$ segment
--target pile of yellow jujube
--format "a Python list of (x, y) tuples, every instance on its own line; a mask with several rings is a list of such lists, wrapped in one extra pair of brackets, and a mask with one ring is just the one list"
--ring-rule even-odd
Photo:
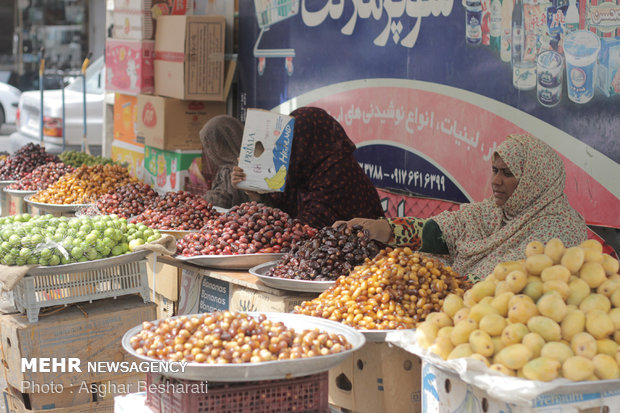
[(447, 360), (464, 357), (471, 357), (480, 360), (490, 368), (509, 375), (534, 380), (549, 381), (561, 377), (576, 381), (620, 378), (620, 280), (618, 260), (602, 252), (602, 245), (596, 240), (587, 240), (579, 246), (566, 248), (559, 239), (552, 239), (545, 245), (538, 241), (529, 242), (526, 249), (526, 260), (500, 263), (486, 279), (476, 284), (461, 297), (453, 294), (446, 297), (441, 312), (429, 314), (425, 322), (418, 326), (416, 334), (418, 344)]

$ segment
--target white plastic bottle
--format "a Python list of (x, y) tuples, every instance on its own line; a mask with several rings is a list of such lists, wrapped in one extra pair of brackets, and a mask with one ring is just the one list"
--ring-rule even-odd
[(569, 33), (575, 31), (579, 29), (579, 12), (576, 5), (576, 0), (570, 0), (569, 5), (566, 12), (565, 20), (564, 33), (564, 38)]

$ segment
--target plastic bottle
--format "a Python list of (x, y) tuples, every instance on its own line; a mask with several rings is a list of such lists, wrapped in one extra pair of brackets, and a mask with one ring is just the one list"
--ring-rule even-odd
[(512, 15), (514, 3), (514, 0), (503, 0), (502, 4), (501, 13), (501, 32), (500, 57), (502, 61), (507, 62), (511, 62), (511, 31)]
[[(490, 21), (490, 45), (492, 49), (499, 53), (501, 45), (502, 21), (502, 17), (501, 13), (502, 7), (502, 0), (491, 0)], [(505, 0), (506, 2), (509, 0)]]
[(482, 11), (481, 0), (466, 0), (465, 5), (466, 11), (465, 15), (466, 21), (465, 27), (466, 31), (466, 43), (470, 45), (479, 45), (482, 40), (481, 19)]
[(564, 38), (571, 32), (575, 31), (579, 29), (579, 12), (576, 5), (576, 0), (570, 0), (568, 8), (566, 12), (564, 30)]
[(513, 86), (520, 90), (528, 90), (536, 87), (536, 61), (525, 61), (524, 56), (526, 43), (525, 30), (524, 25), (525, 21), (524, 17), (523, 0), (516, 0), (513, 10), (512, 17), (511, 48), (511, 60), (513, 75)]

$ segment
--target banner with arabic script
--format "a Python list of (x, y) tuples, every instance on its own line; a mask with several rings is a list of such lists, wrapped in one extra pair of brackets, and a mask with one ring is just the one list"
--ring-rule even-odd
[[(240, 79), (242, 108), (257, 107), (288, 113), (300, 106), (312, 105), (324, 108), (341, 122), (350, 137), (358, 145), (357, 158), (378, 188), (458, 202), (480, 200), (490, 196), (490, 155), (508, 133), (531, 133), (554, 147), (564, 159), (567, 171), (567, 193), (571, 204), (583, 214), (589, 223), (620, 227), (620, 152), (620, 100), (614, 85), (620, 63), (618, 39), (591, 18), (598, 5), (584, 0), (580, 6), (581, 27), (600, 37), (599, 55), (594, 68), (566, 67), (566, 53), (574, 52), (568, 42), (565, 52), (563, 25), (568, 3), (560, 0), (524, 10), (527, 37), (531, 42), (518, 65), (511, 64), (496, 33), (489, 32), (491, 3), (482, 1), (479, 44), (471, 45), (470, 14), (460, 2), (449, 0), (254, 0), (240, 0)], [(531, 71), (533, 60), (547, 51), (551, 57), (543, 62), (552, 76), (539, 81)], [(493, 22), (495, 30), (511, 22), (512, 14), (502, 8), (501, 19)], [(593, 85), (587, 83), (590, 69), (597, 74)], [(620, 23), (606, 20), (605, 27)]]

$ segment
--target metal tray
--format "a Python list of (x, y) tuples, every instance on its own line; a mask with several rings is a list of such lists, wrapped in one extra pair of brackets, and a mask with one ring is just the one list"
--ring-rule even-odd
[(278, 261), (271, 261), (251, 268), (250, 267), (249, 272), (257, 277), (266, 285), (274, 288), (291, 291), (302, 292), (315, 292), (319, 293), (324, 291), (334, 285), (336, 281), (322, 281), (300, 280), (281, 278), (265, 275), (270, 269), (278, 264)]
[(28, 271), (27, 275), (47, 275), (71, 272), (96, 270), (124, 264), (140, 260), (144, 258), (153, 251), (148, 250), (140, 250), (121, 255), (102, 259), (76, 263), (51, 266), (41, 266), (35, 267)]
[(217, 206), (213, 206), (213, 209), (220, 213), (226, 213), (231, 210), (229, 209), (231, 208), (225, 208)]
[(248, 270), (253, 267), (263, 263), (279, 259), (285, 254), (283, 253), (255, 253), (253, 254), (225, 255), (203, 255), (188, 257), (180, 255), (175, 255), (176, 259), (192, 264), (203, 267), (220, 269), (243, 270)]
[(29, 199), (31, 195), (24, 197), (24, 199), (27, 203), (40, 209), (41, 210), (51, 212), (75, 212), (82, 208), (88, 208), (94, 204), (53, 204), (36, 202)]
[(385, 342), (386, 337), (388, 333), (392, 332), (408, 330), (406, 329), (402, 329), (398, 330), (356, 330), (363, 334), (366, 339), (366, 341), (371, 342)]
[(15, 180), (9, 180), (7, 181), (0, 181), (0, 188), (3, 188), (13, 183), (18, 182)]
[(39, 191), (33, 190), (20, 190), (10, 189), (6, 187), (2, 190), (7, 193), (13, 196), (22, 197), (28, 196), (36, 193)]
[[(332, 321), (319, 318), (287, 313), (262, 313), (270, 320), (281, 321), (288, 327), (298, 331), (317, 328), (325, 332), (342, 334), (352, 346), (352, 349), (335, 354), (298, 359), (272, 361), (256, 363), (222, 364), (203, 364), (191, 362), (186, 365), (184, 371), (176, 373), (170, 372), (164, 374), (173, 377), (189, 380), (206, 380), (218, 382), (240, 382), (247, 381), (285, 379), (309, 375), (325, 371), (339, 364), (353, 352), (360, 349), (366, 341), (363, 335), (352, 328)], [(130, 344), (130, 339), (141, 331), (143, 326), (139, 325), (126, 332), (122, 339), (123, 348), (130, 354), (142, 360), (150, 361), (156, 360), (136, 353)], [(261, 313), (251, 312), (247, 314), (257, 317)]]

